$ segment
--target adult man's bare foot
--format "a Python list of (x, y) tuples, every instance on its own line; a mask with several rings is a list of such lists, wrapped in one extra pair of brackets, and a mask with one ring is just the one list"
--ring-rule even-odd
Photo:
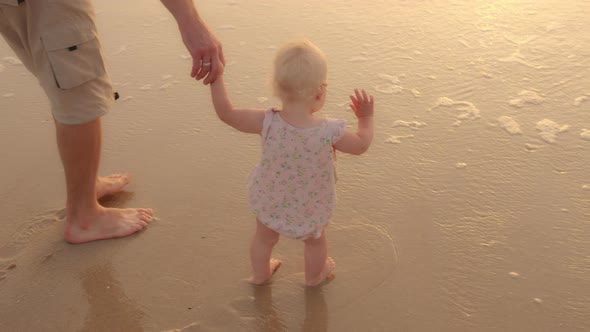
[(114, 194), (121, 191), (125, 185), (126, 185), (130, 182), (130, 178), (129, 174), (114, 174), (109, 176), (103, 177), (98, 177), (96, 181), (96, 191), (98, 199), (105, 196)]
[(268, 282), (272, 276), (278, 269), (282, 263), (281, 261), (277, 259), (271, 258), (270, 261), (270, 269), (268, 274), (264, 276), (258, 277), (253, 276), (247, 281), (251, 284), (256, 285), (262, 285)]
[(67, 217), (64, 235), (66, 241), (73, 244), (82, 243), (98, 240), (108, 239), (128, 236), (145, 228), (149, 222), (153, 221), (153, 212), (151, 209), (137, 208), (119, 209), (98, 207), (93, 213), (88, 213), (79, 218), (71, 217)]
[(312, 280), (306, 280), (306, 285), (309, 286), (316, 286), (320, 285), (323, 281), (331, 280), (334, 276), (333, 272), (335, 268), (335, 264), (334, 260), (330, 257), (328, 257), (323, 268), (318, 277)]

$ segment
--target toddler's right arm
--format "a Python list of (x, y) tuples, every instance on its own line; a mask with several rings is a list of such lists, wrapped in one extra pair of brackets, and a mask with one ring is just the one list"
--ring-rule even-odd
[(223, 74), (221, 73), (215, 81), (210, 84), (213, 104), (216, 112), (218, 116), (222, 121), (238, 130), (243, 132), (260, 134), (262, 130), (262, 127), (265, 114), (265, 110), (261, 109), (239, 109), (235, 108), (227, 94), (223, 78)]
[(339, 151), (352, 154), (359, 155), (367, 151), (372, 141), (373, 135), (373, 119), (374, 103), (373, 96), (369, 95), (363, 90), (359, 91), (355, 88), (355, 96), (350, 96), (353, 103), (349, 105), (354, 112), (358, 119), (358, 128), (356, 132), (346, 131), (344, 135), (333, 145)]

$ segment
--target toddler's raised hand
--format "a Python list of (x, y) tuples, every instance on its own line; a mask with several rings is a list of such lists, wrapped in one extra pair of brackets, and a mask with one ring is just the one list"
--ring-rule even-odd
[(354, 112), (357, 118), (360, 118), (373, 115), (374, 105), (374, 101), (373, 96), (367, 94), (363, 88), (360, 93), (358, 89), (355, 89), (355, 96), (351, 95), (350, 98), (352, 102), (350, 105), (351, 108)]

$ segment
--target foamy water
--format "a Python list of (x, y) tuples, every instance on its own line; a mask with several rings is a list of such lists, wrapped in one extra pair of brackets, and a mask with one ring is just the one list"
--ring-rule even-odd
[(395, 331), (590, 331), (590, 239), (590, 80), (590, 27), (587, 23), (590, 6), (586, 1), (527, 0), (494, 2), (458, 0), (428, 3), (382, 1), (266, 2), (255, 0), (199, 2), (202, 14), (223, 43), (227, 61), (226, 81), (235, 106), (264, 108), (278, 106), (268, 83), (273, 56), (279, 46), (294, 37), (307, 36), (325, 52), (329, 60), (328, 100), (322, 114), (346, 119), (353, 128), (357, 125), (347, 99), (355, 87), (367, 89), (376, 99), (375, 143), (363, 157), (338, 154), (338, 204), (329, 230), (330, 252), (337, 264), (336, 279), (316, 292), (302, 287), (302, 248), (299, 242), (282, 240), (275, 253), (284, 263), (270, 287), (252, 288), (244, 282), (249, 272), (247, 248), (255, 223), (246, 203), (245, 180), (259, 157), (259, 137), (235, 132), (219, 121), (212, 110), (208, 88), (189, 79), (191, 61), (179, 38), (175, 22), (159, 3), (97, 1), (99, 30), (112, 80), (121, 97), (105, 120), (101, 173), (128, 171), (135, 175), (128, 192), (104, 203), (111, 206), (152, 206), (159, 220), (138, 236), (75, 247), (62, 242), (64, 193), (63, 174), (54, 140), (53, 125), (47, 102), (36, 82), (5, 44), (0, 42), (0, 150), (3, 154), (0, 176), (0, 205), (4, 222), (0, 237), (0, 320), (7, 331), (103, 331), (123, 327), (128, 331)]

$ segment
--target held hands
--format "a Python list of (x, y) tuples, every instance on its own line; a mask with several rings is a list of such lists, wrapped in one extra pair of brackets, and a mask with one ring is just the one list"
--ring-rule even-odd
[(202, 83), (206, 85), (215, 81), (219, 75), (223, 73), (225, 61), (221, 43), (203, 22), (199, 21), (186, 25), (180, 26), (180, 30), (183, 41), (193, 60), (193, 64), (190, 76), (198, 80), (204, 79)]
[(367, 94), (363, 88), (360, 93), (358, 89), (355, 89), (355, 96), (351, 95), (350, 98), (352, 102), (350, 105), (351, 108), (354, 112), (357, 118), (361, 118), (371, 116), (373, 116), (374, 108), (374, 101), (373, 96)]

